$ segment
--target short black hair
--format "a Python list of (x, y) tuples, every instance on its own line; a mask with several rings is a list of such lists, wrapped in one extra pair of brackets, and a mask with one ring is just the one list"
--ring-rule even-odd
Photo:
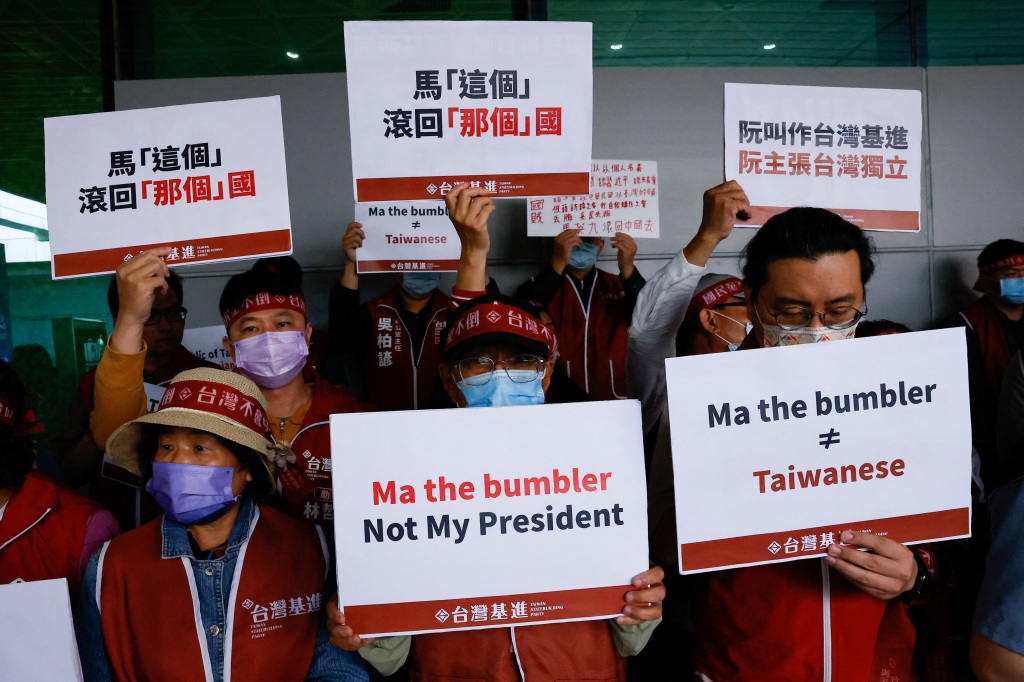
[(1001, 239), (987, 245), (977, 257), (977, 263), (979, 268), (983, 268), (989, 265), (1013, 256), (1020, 255), (1024, 255), (1024, 243), (1011, 239)]
[[(112, 318), (116, 318), (119, 308), (119, 297), (117, 289), (117, 285), (116, 276), (112, 276), (109, 283), (107, 293), (107, 301), (109, 310)], [(172, 270), (167, 280), (170, 287), (175, 293), (178, 299), (180, 305), (184, 305), (183, 292), (183, 285), (182, 278)]]
[(884, 333), (911, 333), (913, 330), (904, 324), (886, 319), (881, 319), (877, 320), (872, 320), (862, 321), (857, 325), (856, 338), (867, 338), (880, 335)]
[(252, 267), (251, 270), (255, 272), (259, 272), (284, 275), (293, 279), (298, 287), (301, 288), (303, 281), (303, 273), (301, 265), (292, 256), (277, 256), (275, 257), (267, 257), (258, 259)]
[[(261, 455), (250, 448), (217, 435), (210, 433), (219, 443), (232, 452), (239, 461), (240, 469), (252, 473), (253, 481), (246, 484), (245, 493), (260, 501), (273, 493), (274, 489), (266, 472), (266, 467), (261, 460)], [(152, 467), (158, 445), (159, 436), (175, 427), (151, 424), (144, 424), (136, 455), (141, 474), (141, 478), (145, 482), (152, 478)]]
[(875, 265), (872, 258), (874, 250), (870, 239), (857, 227), (831, 211), (810, 207), (796, 207), (774, 216), (766, 221), (744, 248), (742, 256), (744, 284), (750, 288), (752, 297), (756, 299), (760, 290), (768, 280), (768, 265), (775, 261), (790, 258), (797, 258), (814, 261), (825, 255), (841, 254), (851, 251), (857, 252), (860, 263), (861, 281), (865, 286), (874, 273)]
[[(491, 343), (508, 343), (510, 334), (483, 334), (473, 338), (471, 343), (467, 342), (453, 349), (448, 347), (448, 333), (458, 322), (465, 315), (481, 303), (498, 302), (523, 311), (540, 320), (541, 316), (540, 308), (532, 302), (503, 295), (492, 295), (484, 295), (461, 303), (455, 311), (449, 311), (447, 323), (440, 339), (439, 350), (445, 364), (451, 365), (466, 357), (468, 352), (483, 345)], [(516, 342), (529, 352), (548, 360), (550, 350), (541, 343), (525, 338), (517, 338)]]
[(256, 294), (265, 292), (273, 295), (288, 296), (301, 293), (301, 287), (292, 277), (279, 273), (264, 272), (252, 270), (231, 277), (224, 287), (219, 303), (219, 310), (222, 316), (229, 311), (239, 307), (245, 299)]
[(27, 411), (32, 408), (33, 398), (12, 367), (0, 359), (0, 395), (14, 412), (13, 425), (0, 424), (0, 481), (0, 489), (18, 489), (33, 466), (35, 451), (31, 434), (22, 432), (17, 428), (21, 423)]

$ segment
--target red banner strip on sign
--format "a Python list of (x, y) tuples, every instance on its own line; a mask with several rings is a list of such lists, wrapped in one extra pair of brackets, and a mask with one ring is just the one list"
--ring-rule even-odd
[[(915, 211), (844, 209), (828, 208), (846, 220), (863, 229), (893, 231), (918, 231), (920, 226), (919, 212)], [(736, 223), (739, 225), (762, 226), (769, 218), (785, 211), (790, 207), (752, 206), (748, 210), (751, 216), (750, 220)]]
[(478, 628), (503, 627), (550, 621), (602, 617), (620, 612), (625, 604), (624, 596), (632, 587), (624, 585), (587, 589), (427, 601), (354, 606), (343, 606), (347, 622), (360, 634), (378, 634)]
[[(358, 260), (358, 274), (384, 272), (457, 272), (459, 263), (458, 259), (446, 260), (414, 259), (406, 258), (405, 259), (383, 260)], [(427, 266), (412, 268), (404, 264), (414, 263)]]
[[(821, 541), (823, 535), (831, 534), (837, 543), (843, 530), (867, 531), (883, 535), (902, 543), (917, 542), (937, 538), (964, 536), (970, 533), (970, 511), (967, 507), (936, 512), (880, 519), (856, 521), (838, 525), (786, 530), (771, 533), (683, 544), (682, 555), (683, 571), (689, 571), (822, 555), (828, 544)], [(803, 539), (816, 537), (813, 550)]]
[[(254, 257), (291, 251), (290, 230), (276, 230), (265, 232), (217, 237), (188, 239), (126, 247), (53, 255), (54, 277), (79, 276), (113, 271), (130, 257), (146, 250), (163, 246), (178, 247), (177, 258), (168, 257), (167, 261), (170, 266), (203, 262), (215, 259)], [(192, 247), (191, 257), (185, 258), (185, 247)]]
[(585, 195), (590, 192), (588, 172), (576, 173), (557, 173), (474, 175), (429, 176), (392, 178), (362, 178), (357, 180), (357, 201), (366, 202), (408, 200), (443, 200), (443, 192), (460, 182), (478, 182), (481, 187), (488, 187), (493, 183), (489, 196), (500, 198), (527, 196)]

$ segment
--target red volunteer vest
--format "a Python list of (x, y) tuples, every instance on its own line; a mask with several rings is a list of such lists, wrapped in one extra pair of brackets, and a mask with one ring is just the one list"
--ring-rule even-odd
[[(225, 682), (254, 680), (303, 681), (311, 664), (319, 620), (326, 563), (320, 540), (314, 529), (262, 505), (249, 538), (241, 549), (231, 589), (234, 608), (221, 635), (230, 639), (225, 649)], [(162, 559), (162, 519), (158, 519), (110, 542), (101, 556), (98, 579), (103, 633), (110, 667), (115, 680), (144, 680), (150, 682), (209, 679), (210, 668), (198, 598), (192, 582), (192, 567), (186, 558)]]
[(68, 579), (71, 595), (76, 593), (81, 578), (80, 567), (89, 520), (96, 514), (103, 511), (97, 504), (54, 482), (41, 472), (31, 471), (25, 481), (8, 503), (0, 523), (0, 585), (18, 581), (31, 581), (64, 578)]
[(1004, 374), (1011, 359), (1010, 349), (1006, 339), (1005, 332), (994, 307), (985, 298), (981, 298), (959, 313), (967, 322), (978, 338), (985, 374), (991, 388), (998, 395)]
[(625, 678), (625, 659), (616, 651), (607, 623), (602, 620), (547, 624), (512, 628), (500, 628), (417, 635), (412, 638), (410, 682), (434, 682), (438, 680), (486, 680), (490, 682), (520, 682), (519, 668), (520, 664), (528, 682), (570, 682), (574, 681), (603, 682), (623, 682)]
[(399, 316), (398, 290), (395, 289), (369, 306), (372, 342), (366, 357), (367, 400), (382, 411), (421, 409), (427, 407), (437, 377), (440, 360), (439, 345), (441, 334), (445, 327), (451, 298), (435, 289), (430, 315), (421, 349), (413, 349), (410, 335)]
[(296, 456), (296, 463), (292, 465), (312, 484), (300, 493), (282, 485), (282, 497), (290, 516), (322, 524), (329, 533), (333, 528), (332, 462), (331, 457), (329, 418), (331, 414), (369, 411), (371, 406), (360, 401), (344, 389), (330, 384), (324, 380), (314, 370), (309, 370), (307, 377), (313, 379), (314, 395), (311, 405), (302, 422), (302, 427), (289, 445)]
[(631, 321), (633, 303), (626, 293), (619, 277), (598, 269), (588, 300), (582, 300), (574, 284), (569, 281), (570, 274), (564, 275), (563, 282), (548, 307), (555, 324), (560, 354), (559, 362), (563, 364), (567, 375), (594, 400), (610, 400), (628, 397), (625, 366), (629, 328)]

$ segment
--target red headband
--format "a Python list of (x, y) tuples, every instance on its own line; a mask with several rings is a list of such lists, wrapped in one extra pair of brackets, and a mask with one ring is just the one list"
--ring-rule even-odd
[(711, 308), (730, 298), (743, 295), (742, 281), (734, 277), (728, 277), (712, 284), (694, 295), (687, 312), (686, 319), (690, 319), (702, 310)]
[(526, 311), (497, 301), (477, 304), (473, 310), (463, 315), (455, 325), (449, 327), (446, 347), (451, 349), (473, 338), (487, 334), (501, 333), (516, 336), (543, 344), (550, 354), (555, 345), (555, 338), (543, 322)]
[(273, 441), (266, 412), (256, 399), (247, 396), (229, 386), (215, 382), (188, 380), (175, 382), (166, 389), (158, 408), (158, 412), (170, 408), (182, 408), (217, 414), (249, 429), (272, 443)]
[(0, 424), (10, 427), (16, 434), (39, 433), (43, 432), (45, 429), (43, 422), (37, 420), (33, 410), (27, 409), (16, 423), (15, 420), (17, 416), (16, 412), (7, 400), (0, 396)]
[(1024, 267), (1024, 254), (1019, 254), (986, 265), (981, 267), (980, 270), (983, 274), (988, 274), (1004, 268), (1014, 267)]
[(306, 317), (306, 307), (304, 299), (301, 293), (289, 295), (279, 295), (262, 292), (246, 297), (238, 307), (229, 310), (223, 314), (224, 326), (229, 329), (236, 320), (245, 315), (254, 312), (266, 310), (285, 309), (292, 310)]

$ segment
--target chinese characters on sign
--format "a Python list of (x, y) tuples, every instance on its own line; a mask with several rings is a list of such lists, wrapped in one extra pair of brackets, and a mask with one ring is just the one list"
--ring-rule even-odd
[[(591, 141), (592, 111), (590, 25), (573, 23), (461, 22), (419, 22), (416, 42), (407, 40), (408, 25), (402, 22), (345, 22), (345, 36), (355, 194), (358, 202), (438, 199), (459, 182), (475, 183), (498, 197), (579, 193), (586, 190)], [(560, 65), (556, 73), (549, 66), (554, 60)]]
[(920, 91), (743, 84), (725, 84), (725, 175), (741, 183), (751, 201), (751, 226), (761, 225), (767, 218), (792, 206), (811, 205), (831, 209), (864, 229), (914, 231), (919, 230), (922, 120)]
[(528, 236), (554, 236), (565, 230), (573, 229), (585, 236), (608, 237), (623, 231), (635, 238), (655, 238), (659, 237), (658, 179), (656, 161), (594, 160), (591, 165), (590, 194), (579, 196), (533, 197), (528, 200)]
[(78, 276), (110, 271), (142, 250), (160, 245), (172, 248), (166, 260), (179, 264), (290, 252), (291, 242), (279, 98), (273, 97), (46, 119), (46, 140), (48, 215), (55, 277)]

